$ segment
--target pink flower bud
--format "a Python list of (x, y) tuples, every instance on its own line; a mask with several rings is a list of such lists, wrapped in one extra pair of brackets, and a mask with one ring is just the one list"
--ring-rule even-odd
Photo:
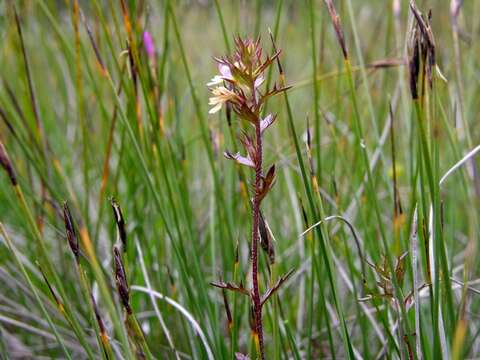
[(153, 58), (155, 55), (155, 47), (153, 39), (148, 31), (144, 31), (143, 36), (144, 47), (147, 54), (149, 58)]

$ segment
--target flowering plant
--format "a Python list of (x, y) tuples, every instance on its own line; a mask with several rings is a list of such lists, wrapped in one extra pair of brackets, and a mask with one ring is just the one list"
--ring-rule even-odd
[[(213, 282), (212, 285), (220, 288), (239, 292), (250, 297), (252, 304), (252, 325), (255, 342), (261, 358), (265, 359), (263, 340), (262, 317), (262, 308), (265, 303), (272, 295), (287, 279), (291, 272), (282, 277), (269, 289), (262, 296), (259, 291), (258, 272), (258, 245), (262, 223), (262, 217), (260, 211), (261, 202), (274, 185), (275, 175), (275, 165), (270, 166), (266, 173), (263, 170), (263, 145), (262, 138), (265, 131), (274, 123), (277, 118), (276, 114), (269, 114), (262, 118), (261, 114), (268, 99), (288, 89), (288, 87), (280, 87), (274, 84), (272, 88), (265, 86), (265, 71), (278, 59), (280, 52), (275, 49), (272, 55), (263, 56), (259, 38), (255, 41), (250, 39), (244, 40), (235, 38), (235, 52), (231, 55), (216, 59), (218, 65), (219, 73), (207, 84), (210, 88), (212, 93), (209, 103), (212, 107), (210, 113), (216, 113), (225, 105), (234, 111), (240, 119), (252, 125), (254, 129), (253, 134), (248, 131), (243, 131), (240, 140), (246, 155), (225, 151), (225, 157), (255, 170), (254, 191), (252, 202), (252, 234), (251, 239), (252, 289), (245, 289), (242, 284), (238, 285), (222, 282)], [(262, 244), (271, 262), (274, 261), (272, 245)]]

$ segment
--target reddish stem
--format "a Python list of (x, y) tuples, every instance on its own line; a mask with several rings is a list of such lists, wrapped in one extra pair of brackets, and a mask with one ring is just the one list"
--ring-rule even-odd
[(251, 258), (252, 262), (252, 277), (253, 289), (252, 298), (254, 309), (255, 332), (259, 342), (260, 358), (263, 360), (265, 359), (264, 352), (262, 318), (262, 309), (258, 281), (258, 244), (259, 230), (260, 208), (260, 200), (262, 169), (262, 139), (261, 134), (260, 121), (257, 121), (255, 125), (256, 141), (255, 178), (255, 184), (254, 182), (255, 192), (253, 202), (253, 215)]

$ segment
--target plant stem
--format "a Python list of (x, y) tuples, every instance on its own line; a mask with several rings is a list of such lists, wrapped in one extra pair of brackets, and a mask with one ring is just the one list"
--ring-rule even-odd
[(256, 155), (257, 153), (255, 164), (255, 195), (254, 193), (252, 216), (253, 216), (252, 239), (251, 259), (252, 261), (252, 276), (253, 290), (252, 299), (254, 308), (255, 326), (255, 334), (258, 347), (260, 354), (260, 359), (264, 359), (263, 339), (262, 316), (262, 312), (258, 282), (258, 258), (257, 254), (258, 246), (259, 229), (261, 184), (262, 170), (262, 138), (261, 134), (260, 121), (257, 121), (255, 125), (256, 143)]

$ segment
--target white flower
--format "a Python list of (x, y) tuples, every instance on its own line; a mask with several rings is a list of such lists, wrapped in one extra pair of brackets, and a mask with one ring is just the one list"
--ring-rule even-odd
[(229, 90), (223, 86), (220, 86), (213, 89), (212, 92), (213, 96), (209, 98), (209, 105), (213, 105), (209, 112), (211, 114), (218, 112), (221, 108), (223, 104), (229, 101), (232, 102), (239, 102), (239, 97), (233, 91)]
[(224, 79), (223, 80), (222, 76), (216, 75), (207, 83), (207, 86), (213, 86), (218, 85), (222, 83), (223, 83)]
[(207, 86), (215, 86), (221, 84), (225, 80), (234, 81), (234, 79), (231, 73), (230, 67), (224, 64), (219, 64), (218, 68), (219, 68), (220, 75), (215, 75), (207, 84)]

